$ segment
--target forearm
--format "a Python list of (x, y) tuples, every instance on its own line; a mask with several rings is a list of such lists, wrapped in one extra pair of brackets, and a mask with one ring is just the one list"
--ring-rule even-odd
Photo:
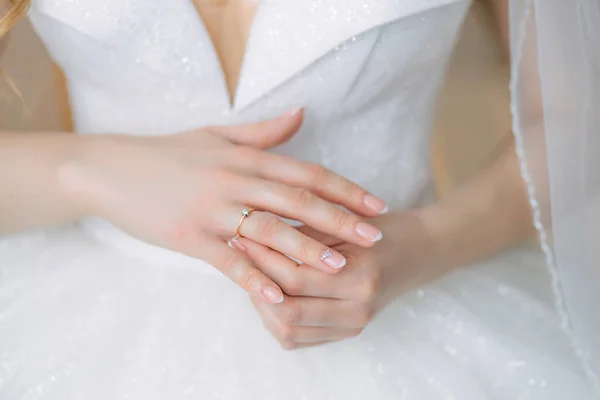
[(0, 132), (0, 234), (3, 234), (41, 227), (45, 227), (73, 221), (83, 216), (81, 209), (72, 201), (61, 183), (60, 170), (75, 154), (83, 138), (67, 133), (20, 133)]
[(518, 158), (513, 146), (509, 146), (497, 160), (488, 168), (482, 171), (466, 184), (443, 199), (437, 204), (418, 211), (434, 243), (436, 263), (444, 267), (452, 267), (463, 265), (491, 255), (496, 252), (523, 241), (533, 231), (530, 207), (525, 186), (521, 176)]

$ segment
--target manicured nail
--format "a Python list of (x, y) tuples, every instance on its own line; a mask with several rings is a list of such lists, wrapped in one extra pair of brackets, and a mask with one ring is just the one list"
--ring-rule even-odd
[(282, 295), (281, 291), (274, 287), (269, 285), (267, 285), (262, 289), (262, 293), (267, 300), (274, 304), (278, 304), (283, 302), (284, 300), (283, 293)]
[(239, 241), (239, 237), (237, 236), (233, 238), (228, 242), (229, 247), (236, 249), (236, 250), (244, 252), (246, 249)]
[(338, 269), (343, 268), (346, 264), (346, 259), (339, 253), (330, 249), (326, 249), (321, 256), (321, 260), (331, 267)]
[(367, 194), (364, 198), (364, 204), (371, 209), (379, 214), (383, 214), (387, 213), (389, 209), (388, 208), (385, 202), (381, 199), (370, 194)]
[(297, 115), (302, 109), (303, 108), (295, 108), (286, 112), (281, 116), (285, 117), (293, 117)]
[(373, 226), (369, 224), (364, 222), (357, 223), (356, 231), (359, 236), (364, 239), (370, 242), (375, 242), (380, 241), (383, 237), (382, 232)]

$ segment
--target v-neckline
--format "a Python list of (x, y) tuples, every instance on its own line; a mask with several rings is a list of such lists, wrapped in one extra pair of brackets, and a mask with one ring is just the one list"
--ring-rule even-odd
[(218, 68), (218, 72), (220, 76), (222, 90), (227, 102), (228, 110), (232, 111), (236, 109), (237, 102), (246, 63), (248, 56), (249, 45), (263, 4), (263, 0), (259, 0), (254, 11), (249, 27), (245, 42), (243, 45), (244, 49), (238, 69), (238, 74), (234, 89), (230, 88), (227, 76), (221, 56), (205, 20), (196, 1), (199, 0), (188, 0), (191, 4), (192, 8), (196, 14), (197, 19), (207, 39), (211, 55)]

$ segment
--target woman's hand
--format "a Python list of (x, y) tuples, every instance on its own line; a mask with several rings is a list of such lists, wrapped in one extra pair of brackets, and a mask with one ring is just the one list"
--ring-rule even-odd
[(299, 265), (278, 253), (250, 240), (241, 238), (234, 241), (236, 247), (248, 255), (263, 272), (280, 285), (286, 294), (285, 303), (276, 305), (265, 304), (252, 299), (266, 327), (287, 350), (335, 341), (358, 335), (377, 313), (403, 292), (427, 283), (444, 273), (444, 268), (434, 266), (435, 246), (419, 216), (410, 212), (403, 212), (381, 216), (372, 223), (383, 231), (385, 239), (374, 248), (365, 249), (318, 232), (311, 228), (301, 228), (305, 233), (337, 250), (347, 258), (348, 264), (344, 270), (335, 276), (326, 274), (303, 265)]
[(102, 136), (93, 138), (76, 159), (60, 171), (60, 180), (76, 203), (85, 207), (86, 214), (102, 217), (142, 240), (201, 259), (211, 264), (251, 293), (259, 294), (274, 304), (283, 301), (282, 293), (275, 283), (258, 271), (246, 257), (227, 246), (227, 240), (234, 236), (244, 208), (263, 210), (254, 212), (241, 224), (240, 233), (245, 237), (288, 255), (322, 271), (335, 273), (347, 262), (340, 254), (310, 237), (291, 227), (272, 214), (297, 220), (358, 246), (371, 247), (379, 238), (379, 231), (351, 213), (343, 210), (333, 203), (339, 204), (359, 214), (373, 216), (384, 210), (385, 204), (353, 183), (318, 166), (267, 153), (258, 149), (274, 146), (288, 140), (301, 124), (302, 112), (261, 123), (243, 126), (207, 128), (194, 132), (158, 137)]

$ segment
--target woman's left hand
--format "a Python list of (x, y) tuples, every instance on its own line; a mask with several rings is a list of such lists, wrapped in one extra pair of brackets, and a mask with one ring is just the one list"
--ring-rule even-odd
[(257, 299), (252, 301), (259, 312), (267, 329), (273, 334), (285, 349), (296, 349), (340, 340), (358, 335), (376, 314), (400, 294), (429, 282), (444, 273), (443, 268), (435, 267), (435, 244), (417, 213), (403, 212), (389, 214), (374, 219), (370, 222), (384, 233), (384, 238), (377, 246), (367, 249), (345, 243), (307, 227), (299, 228), (306, 234), (338, 251), (346, 257), (348, 264), (343, 271), (335, 275), (326, 274), (304, 265), (299, 265), (288, 257), (248, 239), (238, 238), (233, 241), (232, 245), (249, 256), (257, 268), (280, 285), (287, 296), (282, 304), (267, 304)]

